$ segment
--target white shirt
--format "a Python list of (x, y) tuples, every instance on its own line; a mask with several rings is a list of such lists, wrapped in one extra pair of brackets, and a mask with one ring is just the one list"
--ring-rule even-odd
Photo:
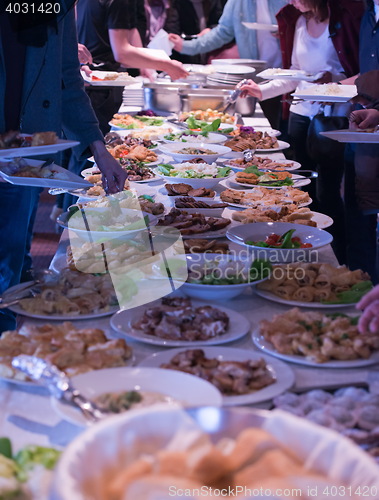
[[(305, 16), (300, 16), (297, 22), (296, 27), (292, 57), (291, 69), (297, 69), (306, 71), (308, 73), (314, 74), (328, 71), (332, 73), (334, 82), (344, 77), (343, 69), (329, 34), (329, 30), (327, 26), (325, 30), (317, 39), (308, 33)], [(288, 93), (297, 90), (301, 90), (314, 84), (310, 82), (287, 80), (274, 80), (269, 83), (261, 85), (262, 94), (262, 98), (265, 99)], [(298, 114), (311, 117), (318, 113), (320, 105), (316, 103), (305, 102), (291, 106), (291, 111)]]
[[(259, 59), (267, 61), (267, 68), (276, 67), (282, 67), (282, 59), (278, 39), (275, 38), (269, 30), (257, 30), (257, 38)], [(268, 0), (256, 0), (256, 15), (257, 23), (268, 24), (272, 24), (268, 3)]]
[(375, 17), (377, 23), (379, 20), (379, 5), (375, 4), (374, 3), (375, 13)]

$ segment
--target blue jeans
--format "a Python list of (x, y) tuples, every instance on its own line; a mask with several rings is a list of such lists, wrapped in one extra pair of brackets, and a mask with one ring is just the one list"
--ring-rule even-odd
[[(0, 183), (0, 291), (0, 295), (10, 287), (19, 283), (21, 274), (24, 264), (25, 255), (29, 245), (32, 232), (33, 215), (35, 207), (38, 201), (41, 188), (37, 188), (17, 186), (7, 183)], [(10, 329), (14, 329), (16, 324), (13, 314), (9, 311), (5, 310), (0, 310), (0, 332)]]

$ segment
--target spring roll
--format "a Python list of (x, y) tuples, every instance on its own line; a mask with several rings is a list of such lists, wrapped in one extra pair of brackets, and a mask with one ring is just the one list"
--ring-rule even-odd
[(313, 287), (309, 286), (305, 286), (297, 289), (292, 296), (292, 300), (295, 300), (301, 302), (312, 302), (314, 299), (314, 294), (315, 290)]
[(296, 286), (286, 285), (281, 285), (275, 289), (275, 294), (285, 300), (291, 300), (292, 296), (296, 290)]
[(331, 300), (333, 300), (333, 295), (331, 289), (332, 288), (326, 288), (318, 289), (314, 288), (314, 293), (313, 300), (316, 302), (321, 302)]
[(299, 278), (295, 278), (297, 284), (302, 287), (304, 286), (309, 287), (307, 286), (311, 287), (314, 283), (317, 276), (317, 272), (310, 270), (304, 270), (303, 276), (300, 275), (300, 272), (299, 274)]
[(347, 271), (340, 274), (336, 275), (331, 278), (331, 284), (337, 287), (343, 286), (342, 287), (350, 286), (356, 283), (356, 279), (351, 271)]
[(315, 279), (314, 283), (314, 287), (318, 289), (327, 288), (331, 288), (331, 284), (330, 277), (325, 274), (319, 274)]

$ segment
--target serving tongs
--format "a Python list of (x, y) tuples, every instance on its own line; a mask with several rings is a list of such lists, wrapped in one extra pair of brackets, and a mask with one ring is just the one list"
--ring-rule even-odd
[(12, 360), (12, 367), (26, 374), (31, 379), (48, 389), (52, 396), (79, 408), (86, 420), (93, 422), (99, 421), (108, 415), (108, 414), (99, 409), (97, 405), (88, 399), (72, 386), (70, 379), (66, 374), (50, 363), (38, 357), (25, 355), (19, 355)]
[(223, 113), (227, 113), (226, 112), (230, 107), (232, 105), (236, 102), (241, 93), (242, 92), (241, 87), (247, 83), (249, 81), (247, 79), (243, 79), (240, 83), (239, 81), (238, 87), (227, 97), (226, 102), (224, 102), (220, 103), (216, 108), (215, 106), (215, 111), (219, 111)]
[(10, 293), (5, 292), (5, 297), (0, 297), (0, 309), (6, 308), (13, 305), (17, 304), (21, 299), (38, 295), (41, 291), (39, 286), (55, 282), (59, 279), (59, 275), (55, 272), (49, 269), (46, 269), (35, 272), (31, 275), (31, 281), (24, 284), (24, 286), (19, 286), (14, 292)]

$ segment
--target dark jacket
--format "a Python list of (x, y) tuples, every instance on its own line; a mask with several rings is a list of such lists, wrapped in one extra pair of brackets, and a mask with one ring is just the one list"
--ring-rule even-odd
[[(342, 66), (347, 77), (351, 77), (359, 72), (359, 60), (358, 56), (360, 23), (364, 10), (364, 5), (362, 0), (328, 0), (330, 16), (329, 27), (331, 37)], [(294, 41), (296, 23), (301, 14), (300, 11), (291, 5), (287, 5), (277, 13), (281, 50), (284, 68), (290, 68)]]
[[(80, 74), (78, 57), (74, 10), (72, 9), (62, 20), (58, 19), (58, 27), (57, 32), (50, 26), (47, 42), (41, 47), (27, 46), (26, 53), (21, 113), (21, 131), (25, 133), (31, 133), (43, 131), (54, 131), (60, 136), (63, 130), (67, 139), (80, 141), (80, 145), (73, 149), (78, 157), (85, 153), (89, 154), (88, 145), (96, 140), (103, 140), (96, 117), (84, 89), (83, 79)], [(5, 64), (0, 37), (0, 103), (4, 101), (5, 91)], [(5, 132), (5, 122), (3, 109), (0, 105), (0, 133)], [(63, 4), (72, 5), (69, 0), (64, 0)]]
[[(379, 144), (369, 144), (357, 143), (355, 151), (355, 192), (359, 209), (367, 213), (375, 213), (379, 212)], [(359, 94), (366, 96), (371, 101), (370, 108), (376, 108), (379, 112), (379, 64), (376, 70), (364, 73), (357, 81), (357, 87)]]
[(362, 19), (360, 37), (359, 56), (360, 72), (363, 73), (373, 70), (379, 69), (379, 21), (377, 24), (375, 17), (374, 4), (372, 0), (368, 3), (368, 7)]

